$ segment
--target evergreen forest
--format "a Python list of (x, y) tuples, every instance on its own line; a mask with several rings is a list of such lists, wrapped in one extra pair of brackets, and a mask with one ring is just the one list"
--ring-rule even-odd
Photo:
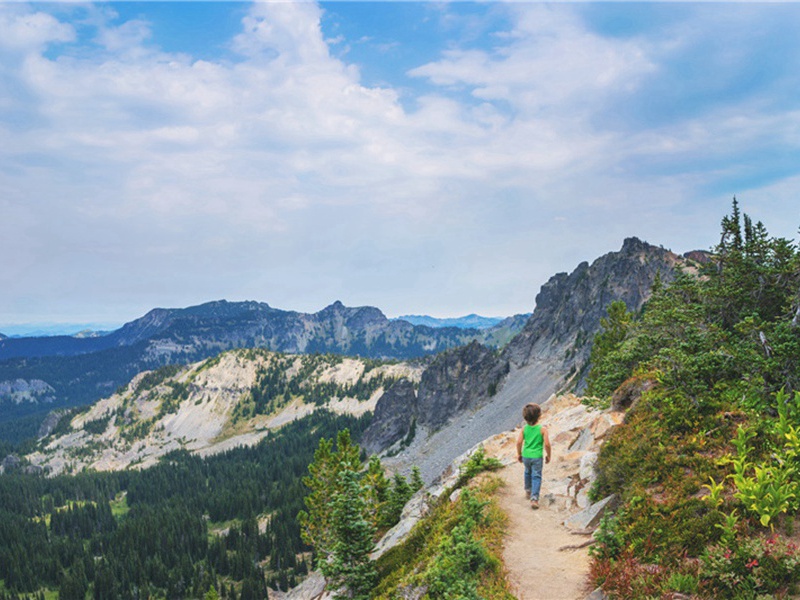
[(242, 600), (267, 598), (267, 587), (287, 589), (309, 570), (312, 548), (302, 541), (297, 516), (307, 491), (302, 481), (321, 439), (334, 437), (343, 429), (358, 435), (368, 425), (369, 417), (337, 416), (322, 409), (271, 434), (256, 446), (236, 449), (203, 459), (184, 451), (172, 452), (152, 469), (115, 472), (90, 472), (51, 478), (18, 472), (0, 476), (0, 599), (42, 598), (81, 599), (193, 598), (214, 597)]

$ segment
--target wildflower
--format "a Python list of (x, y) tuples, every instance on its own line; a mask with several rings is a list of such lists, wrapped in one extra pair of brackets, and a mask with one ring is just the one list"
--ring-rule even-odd
[(759, 564), (757, 559), (753, 559), (747, 563), (746, 564), (745, 566), (749, 569), (751, 569)]

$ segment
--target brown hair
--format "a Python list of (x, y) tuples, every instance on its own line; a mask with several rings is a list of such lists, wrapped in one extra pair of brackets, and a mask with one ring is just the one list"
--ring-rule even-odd
[(535, 425), (538, 421), (541, 414), (541, 409), (539, 405), (531, 403), (525, 405), (523, 409), (523, 417), (526, 422), (531, 426)]

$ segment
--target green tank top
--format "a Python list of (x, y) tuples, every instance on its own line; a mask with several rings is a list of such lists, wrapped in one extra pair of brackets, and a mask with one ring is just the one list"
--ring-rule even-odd
[(522, 456), (525, 458), (543, 458), (543, 437), (540, 424), (533, 426), (525, 424), (523, 432), (524, 442), (522, 450)]

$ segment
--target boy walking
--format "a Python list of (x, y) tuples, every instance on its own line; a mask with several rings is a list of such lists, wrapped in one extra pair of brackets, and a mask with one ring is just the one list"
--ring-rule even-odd
[(523, 463), (525, 468), (524, 475), (524, 484), (526, 495), (530, 500), (532, 509), (539, 509), (539, 497), (542, 478), (543, 462), (549, 463), (551, 458), (551, 448), (547, 430), (538, 422), (541, 414), (541, 408), (538, 404), (529, 403), (523, 409), (523, 417), (526, 423), (518, 434), (516, 445), (518, 461)]

